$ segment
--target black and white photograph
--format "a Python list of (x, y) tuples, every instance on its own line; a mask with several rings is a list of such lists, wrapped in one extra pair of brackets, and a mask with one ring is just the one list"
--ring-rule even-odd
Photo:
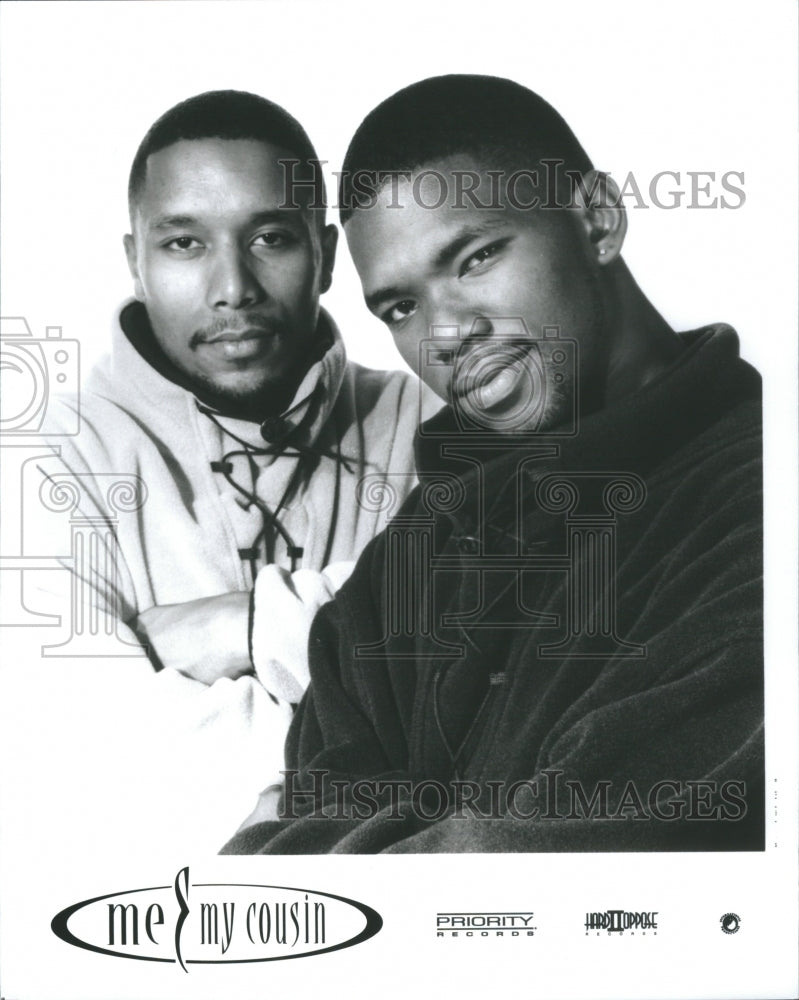
[(481, 995), (487, 987), (545, 998), (793, 997), (797, 989), (797, 873), (797, 14), (793, 5), (681, 1), (667, 10), (633, 3), (408, 3), (394, 9), (357, 0), (139, 0), (55, 3), (20, 0), (0, 10), (0, 194), (2, 198), (0, 373), (0, 732), (0, 995), (4, 1000), (259, 997), (266, 991), (337, 996)]

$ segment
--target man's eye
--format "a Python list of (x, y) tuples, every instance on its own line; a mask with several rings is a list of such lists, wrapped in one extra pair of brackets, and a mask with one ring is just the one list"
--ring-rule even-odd
[(411, 300), (402, 300), (394, 305), (384, 312), (381, 318), (386, 324), (390, 325), (398, 323), (407, 318), (415, 312), (416, 308), (416, 303)]
[(200, 242), (194, 238), (189, 236), (180, 236), (170, 240), (165, 245), (166, 248), (174, 250), (185, 251), (196, 249), (201, 246)]
[(260, 247), (267, 247), (271, 248), (284, 247), (290, 242), (290, 238), (288, 234), (281, 232), (275, 232), (272, 231), (258, 234), (253, 241), (253, 245)]
[(489, 245), (480, 249), (468, 257), (462, 265), (460, 273), (464, 274), (479, 268), (484, 264), (496, 257), (504, 245), (504, 243), (498, 242)]

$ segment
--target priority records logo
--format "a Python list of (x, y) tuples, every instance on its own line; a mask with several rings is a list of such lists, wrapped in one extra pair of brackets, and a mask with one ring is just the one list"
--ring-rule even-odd
[(736, 934), (740, 928), (740, 917), (736, 914), (731, 912), (723, 915), (720, 919), (721, 930), (726, 934)]
[(436, 937), (509, 937), (518, 938), (535, 936), (536, 927), (533, 923), (534, 914), (531, 910), (521, 912), (442, 912), (436, 914)]

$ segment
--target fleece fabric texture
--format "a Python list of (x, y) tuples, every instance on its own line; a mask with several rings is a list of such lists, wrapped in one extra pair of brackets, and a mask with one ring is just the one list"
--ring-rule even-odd
[[(102, 524), (109, 517), (117, 551), (96, 576), (85, 572), (80, 589), (87, 623), (90, 609), (116, 617), (116, 633), (129, 647), (120, 646), (102, 656), (36, 663), (61, 672), (50, 688), (59, 689), (62, 674), (85, 691), (69, 723), (53, 702), (48, 739), (68, 754), (76, 747), (75, 729), (112, 728), (113, 772), (102, 778), (103, 738), (85, 738), (87, 761), (73, 760), (63, 786), (75, 788), (74, 775), (87, 767), (99, 786), (119, 790), (120, 835), (133, 841), (137, 816), (159, 815), (159, 841), (187, 850), (218, 850), (254, 806), (263, 787), (280, 780), (286, 731), (307, 677), (306, 653), (311, 614), (299, 605), (307, 595), (315, 609), (332, 594), (364, 546), (382, 528), (384, 513), (357, 500), (360, 479), (371, 474), (392, 476), (403, 500), (415, 484), (413, 439), (419, 416), (417, 383), (404, 373), (371, 371), (347, 360), (341, 337), (327, 313), (319, 319), (330, 346), (308, 372), (283, 418), (271, 421), (271, 444), (263, 439), (260, 424), (226, 417), (204, 406), (171, 376), (148, 342), (152, 337), (141, 303), (123, 304), (114, 326), (111, 353), (90, 374), (80, 398), (63, 398), (48, 409), (47, 439), (59, 455), (38, 460), (36, 474), (80, 482), (80, 514)], [(251, 589), (258, 573), (268, 570), (258, 605), (253, 654), (267, 687), (254, 675), (204, 685), (168, 667), (157, 670), (142, 653), (135, 631), (135, 616), (150, 608)], [(60, 546), (41, 551), (69, 553), (69, 516), (43, 511), (38, 538), (61, 532)], [(122, 506), (109, 507), (109, 486), (118, 479), (133, 483), (137, 477), (145, 502), (129, 504), (133, 491), (116, 495)], [(257, 497), (276, 517), (284, 531), (269, 528), (259, 507), (239, 487)], [(58, 613), (69, 623), (69, 574), (60, 573), (63, 593)], [(301, 651), (300, 669), (280, 661)], [(79, 413), (80, 433), (64, 434)], [(302, 634), (286, 635), (293, 622)]]
[[(367, 547), (348, 582), (316, 618), (311, 637), (311, 683), (290, 730), (287, 746), (288, 779), (280, 809), (284, 819), (246, 828), (225, 847), (225, 853), (745, 850), (764, 848), (761, 417), (760, 376), (738, 357), (738, 339), (730, 327), (718, 326), (684, 336), (686, 348), (675, 366), (638, 392), (581, 420), (578, 435), (560, 440), (557, 455), (541, 447), (557, 440), (544, 436), (527, 450), (497, 438), (489, 449), (459, 436), (450, 409), (425, 424), (417, 449), (420, 484), (400, 515), (432, 519), (434, 550), (443, 569), (433, 574), (432, 630), (390, 630), (386, 532)], [(588, 589), (569, 608), (566, 570), (544, 562), (571, 551), (573, 569), (588, 566), (586, 552), (568, 548), (566, 514), (544, 509), (545, 476), (556, 474), (573, 482), (575, 473), (632, 473), (643, 483), (643, 503), (619, 493), (615, 530), (616, 637), (643, 648), (643, 655), (591, 657), (591, 628), (569, 630), (569, 614), (602, 615)], [(464, 489), (458, 509), (429, 513), (436, 472), (455, 472)], [(476, 571), (474, 556), (530, 556), (530, 568), (519, 577), (506, 570)], [(442, 659), (439, 642), (461, 645), (462, 655)], [(362, 649), (387, 637), (382, 659)], [(552, 615), (522, 625), (519, 615)], [(542, 647), (563, 643), (554, 656)], [(572, 508), (573, 521), (590, 506)]]

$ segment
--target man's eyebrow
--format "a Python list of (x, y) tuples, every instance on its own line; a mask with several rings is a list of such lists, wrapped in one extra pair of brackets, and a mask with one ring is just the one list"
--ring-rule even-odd
[[(471, 242), (484, 236), (500, 227), (507, 221), (503, 218), (497, 218), (478, 224), (471, 223), (463, 227), (442, 247), (437, 251), (431, 264), (436, 271), (447, 267)], [(366, 306), (374, 313), (383, 301), (401, 297), (404, 293), (400, 286), (393, 285), (381, 288), (365, 297)]]
[(164, 230), (168, 229), (190, 227), (197, 224), (198, 220), (192, 216), (184, 215), (167, 215), (157, 217), (155, 220), (151, 221), (148, 227), (151, 230)]
[(472, 240), (478, 239), (503, 225), (507, 220), (503, 218), (489, 220), (477, 225), (473, 223), (463, 227), (458, 232), (449, 242), (436, 253), (433, 264), (436, 269), (441, 269), (447, 267)]
[[(248, 226), (256, 226), (276, 222), (286, 223), (298, 221), (298, 217), (302, 217), (302, 212), (296, 208), (288, 208), (286, 209), (270, 209), (252, 214), (247, 221)], [(184, 228), (202, 225), (202, 220), (194, 216), (179, 214), (167, 214), (156, 217), (147, 227), (152, 231), (158, 231)]]
[(391, 299), (398, 298), (403, 294), (400, 286), (387, 286), (365, 296), (365, 302), (370, 311), (375, 312), (379, 309), (380, 304)]

